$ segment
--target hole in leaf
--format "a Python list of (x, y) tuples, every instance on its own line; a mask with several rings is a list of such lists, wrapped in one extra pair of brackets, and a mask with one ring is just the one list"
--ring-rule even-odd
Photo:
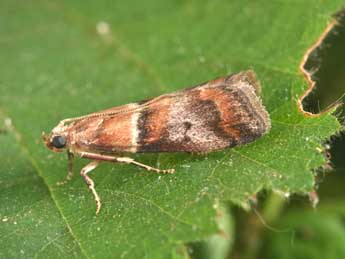
[[(321, 44), (311, 52), (309, 58), (303, 67), (311, 73), (312, 78), (316, 83), (315, 87), (311, 93), (303, 100), (303, 106), (305, 110), (314, 113), (319, 113), (330, 107), (341, 98), (344, 103), (345, 97), (344, 98), (345, 89), (345, 9), (336, 14), (335, 18), (337, 22), (336, 26), (330, 31)], [(320, 185), (319, 193), (321, 197), (344, 197), (344, 193), (340, 187), (345, 178), (345, 162), (344, 158), (345, 146), (345, 133), (343, 132), (332, 138), (330, 152), (331, 164), (335, 171), (327, 176), (327, 180)], [(341, 123), (345, 125), (345, 106), (343, 105), (336, 114)]]
[(315, 48), (310, 54), (308, 59), (304, 65), (304, 69), (310, 73), (311, 79), (316, 82), (315, 87), (311, 93), (303, 100), (303, 104), (304, 110), (314, 113), (318, 113), (332, 106), (345, 92), (345, 10), (343, 10), (334, 15), (337, 23), (326, 36), (320, 45)]

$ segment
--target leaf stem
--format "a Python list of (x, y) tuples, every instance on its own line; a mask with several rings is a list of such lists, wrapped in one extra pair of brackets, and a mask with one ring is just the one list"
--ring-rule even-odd
[(261, 211), (262, 219), (263, 217), (264, 222), (270, 224), (275, 222), (280, 215), (284, 207), (286, 199), (283, 196), (273, 192), (271, 192), (267, 198)]

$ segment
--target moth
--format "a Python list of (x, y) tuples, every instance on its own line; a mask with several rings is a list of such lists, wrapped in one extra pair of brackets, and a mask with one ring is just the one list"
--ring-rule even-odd
[(101, 210), (101, 199), (96, 191), (94, 182), (88, 174), (103, 161), (132, 164), (150, 171), (166, 174), (174, 173), (174, 169), (160, 169), (144, 164), (124, 155), (132, 153), (163, 152), (177, 152), (206, 153), (245, 144), (254, 141), (269, 131), (271, 126), (269, 115), (262, 103), (260, 96), (261, 87), (254, 71), (248, 70), (217, 79), (189, 88), (166, 94), (147, 100), (112, 108), (82, 116), (63, 120), (47, 135), (43, 132), (42, 137), (47, 147), (56, 152), (67, 150), (69, 170), (66, 180), (70, 180), (73, 174), (73, 157), (78, 156), (92, 161), (81, 169), (80, 173), (93, 195), (96, 202), (96, 215)]

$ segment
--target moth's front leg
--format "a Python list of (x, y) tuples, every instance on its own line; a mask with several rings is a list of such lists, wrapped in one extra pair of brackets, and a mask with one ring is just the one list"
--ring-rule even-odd
[(151, 166), (140, 163), (129, 157), (119, 157), (107, 155), (103, 155), (94, 153), (86, 152), (81, 152), (78, 154), (82, 157), (91, 159), (98, 160), (113, 162), (119, 162), (123, 163), (132, 164), (145, 169), (149, 171), (153, 171), (157, 173), (170, 174), (174, 173), (176, 169), (162, 169), (151, 167)]
[(80, 175), (84, 178), (85, 181), (92, 193), (96, 202), (96, 214), (98, 214), (101, 208), (101, 201), (99, 196), (95, 189), (94, 182), (87, 174), (97, 167), (101, 161), (95, 160), (91, 162), (81, 169)]
[(73, 162), (74, 154), (72, 152), (68, 151), (67, 150), (68, 164), (68, 173), (66, 179), (62, 181), (56, 183), (60, 186), (63, 185), (69, 181), (73, 178), (74, 171), (73, 170)]

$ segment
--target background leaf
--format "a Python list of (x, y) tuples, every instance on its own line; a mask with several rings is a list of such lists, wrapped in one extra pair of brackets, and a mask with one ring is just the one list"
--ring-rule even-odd
[[(0, 230), (4, 234), (0, 239), (2, 257), (87, 257), (160, 258), (177, 254), (175, 249), (185, 242), (199, 240), (216, 232), (215, 211), (212, 206), (216, 200), (227, 200), (245, 206), (250, 198), (263, 188), (286, 193), (307, 193), (313, 190), (314, 182), (312, 170), (326, 162), (319, 150), (323, 149), (320, 142), (339, 130), (339, 124), (333, 116), (326, 114), (319, 117), (306, 117), (297, 110), (296, 101), (307, 86), (298, 69), (303, 54), (319, 36), (335, 12), (341, 7), (342, 1), (305, 1), (284, 2), (250, 1), (171, 1), (119, 2), (107, 1), (1, 1), (0, 107), (2, 119), (11, 118), (14, 126), (5, 134), (0, 135), (1, 146), (0, 153), (5, 162), (0, 165), (1, 196), (0, 215), (1, 219)], [(54, 184), (65, 176), (67, 164), (65, 156), (52, 154), (43, 146), (40, 136), (42, 130), (48, 131), (61, 119), (71, 117), (165, 93), (248, 68), (254, 69), (262, 82), (263, 90), (262, 98), (272, 118), (272, 130), (268, 135), (249, 145), (204, 156), (180, 154), (148, 155), (134, 156), (140, 161), (165, 168), (176, 167), (176, 175), (160, 176), (130, 166), (105, 164), (92, 173), (98, 191), (103, 201), (103, 210), (98, 217), (94, 217), (94, 201), (80, 177), (75, 177), (72, 182), (62, 187)], [(76, 164), (77, 169), (87, 162), (79, 160)]]
[[(263, 251), (265, 252), (264, 258), (275, 258), (279, 255), (279, 258), (341, 258), (345, 256), (344, 242), (345, 244), (345, 230), (343, 222), (344, 212), (344, 202), (333, 202), (333, 204), (338, 206), (326, 206), (327, 209), (331, 208), (333, 210), (331, 213), (327, 210), (321, 205), (318, 212), (308, 210), (304, 211), (298, 210), (293, 210), (279, 219), (279, 224), (276, 225), (280, 231), (274, 232), (267, 232), (268, 236), (268, 240), (264, 243), (270, 244), (270, 248), (266, 247)], [(281, 253), (283, 249), (285, 252)]]

